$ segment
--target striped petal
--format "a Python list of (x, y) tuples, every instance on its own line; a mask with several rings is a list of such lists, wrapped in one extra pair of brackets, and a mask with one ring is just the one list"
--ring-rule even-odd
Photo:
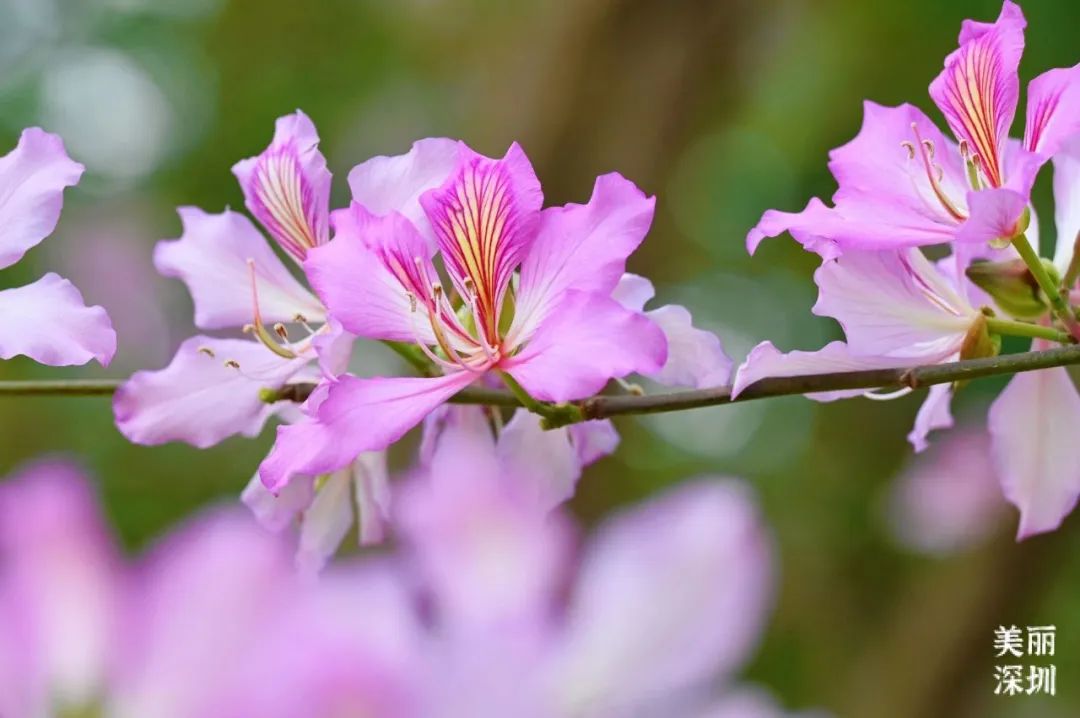
[(969, 146), (972, 153), (978, 156), (983, 173), (990, 186), (999, 187), (1005, 183), (1002, 159), (1006, 139), (1015, 114), (1019, 92), (1018, 66), (1023, 51), (1025, 20), (1019, 6), (1006, 0), (997, 21), (993, 24), (966, 22), (960, 36), (960, 47), (946, 58), (944, 71), (930, 84), (930, 94), (946, 117), (957, 138)]
[(259, 155), (239, 162), (232, 168), (244, 192), (246, 206), (277, 242), (296, 259), (302, 260), (310, 249), (325, 243), (328, 238), (329, 195), (331, 179), (324, 157), (318, 149), (319, 137), (311, 120), (300, 110), (277, 120), (274, 138), (269, 147)]
[(1030, 82), (1028, 88), (1027, 111), (1024, 144), (1026, 149), (1047, 157), (1056, 155), (1066, 141), (1080, 132), (1080, 64), (1069, 68), (1058, 68), (1047, 71)]
[(497, 341), (499, 310), (512, 273), (521, 261), (532, 238), (542, 200), (539, 183), (527, 158), (516, 142), (501, 161), (484, 157), (461, 145), (457, 169), (442, 186), (421, 196), (420, 202), (432, 226), (449, 273), (463, 296), (474, 296), (485, 336), (493, 343)]

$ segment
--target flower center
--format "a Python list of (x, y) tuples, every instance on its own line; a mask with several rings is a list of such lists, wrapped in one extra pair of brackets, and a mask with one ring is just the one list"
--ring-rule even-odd
[(905, 141), (900, 144), (908, 151), (909, 160), (914, 160), (918, 157), (932, 193), (941, 207), (948, 215), (958, 222), (966, 221), (967, 216), (948, 195), (943, 186), (944, 172), (941, 166), (935, 163), (935, 147), (932, 141), (923, 139), (915, 122), (911, 126), (915, 141)]

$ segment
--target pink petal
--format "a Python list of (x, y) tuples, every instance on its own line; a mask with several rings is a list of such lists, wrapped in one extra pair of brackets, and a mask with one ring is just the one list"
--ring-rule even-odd
[(441, 185), (457, 166), (459, 154), (459, 142), (444, 138), (428, 138), (414, 143), (408, 153), (402, 155), (374, 157), (354, 167), (347, 177), (354, 201), (359, 203), (369, 212), (378, 216), (398, 212), (411, 222), (425, 239), (434, 247), (434, 235), (419, 202), (420, 196), (427, 191)]
[[(884, 249), (949, 242), (961, 222), (939, 197), (931, 182), (939, 167), (941, 174), (938, 189), (955, 211), (962, 212), (968, 186), (964, 168), (955, 144), (945, 138), (925, 114), (913, 106), (885, 107), (866, 101), (862, 128), (854, 140), (830, 152), (829, 168), (840, 186), (833, 197), (834, 209), (814, 198), (800, 214), (769, 210), (747, 237), (748, 249), (752, 254), (762, 239), (788, 231), (807, 249), (829, 259), (848, 249)], [(934, 147), (932, 159), (918, 148), (922, 139)], [(926, 169), (927, 160), (932, 164), (931, 173)]]
[(368, 452), (360, 455), (354, 463), (352, 467), (354, 498), (356, 505), (359, 540), (361, 546), (380, 544), (385, 537), (391, 512), (391, 494), (386, 452)]
[(277, 494), (272, 493), (262, 484), (257, 474), (248, 482), (241, 495), (241, 500), (252, 512), (256, 519), (264, 528), (275, 533), (283, 531), (293, 525), (297, 518), (311, 503), (314, 498), (314, 481), (309, 477), (295, 477)]
[(0, 269), (10, 266), (16, 262), (30, 249), (52, 233), (58, 222), (62, 206), (64, 188), (77, 184), (85, 168), (72, 160), (67, 155), (61, 138), (37, 128), (23, 130), (16, 148), (0, 158)]
[(642, 312), (647, 302), (655, 297), (655, 289), (650, 280), (642, 276), (630, 273), (624, 273), (611, 294), (613, 298), (630, 311)]
[(299, 540), (297, 554), (297, 565), (304, 574), (313, 575), (321, 571), (337, 550), (353, 525), (354, 517), (352, 502), (352, 479), (350, 467), (330, 473), (325, 478), (309, 506), (305, 509), (299, 529)]
[(952, 428), (954, 422), (950, 409), (953, 392), (951, 384), (940, 384), (931, 386), (926, 397), (917, 414), (914, 426), (907, 438), (916, 452), (923, 452), (929, 445), (927, 438), (928, 434), (933, 430)]
[(1080, 495), (1080, 452), (1076, 452), (1075, 431), (1080, 422), (1080, 397), (1066, 369), (1054, 368), (1015, 375), (993, 404), (988, 415), (994, 457), (1006, 498), (1020, 510), (1019, 539), (1054, 530), (1074, 508)]
[(1002, 160), (1006, 139), (1015, 114), (1019, 92), (1018, 66), (1023, 52), (1025, 20), (1019, 6), (1006, 0), (999, 17), (993, 25), (970, 22), (965, 25), (960, 36), (960, 47), (946, 58), (944, 69), (930, 85), (930, 94), (947, 119), (957, 138), (966, 141), (972, 152), (979, 156), (982, 169), (992, 188), (1001, 187), (1005, 182)]
[[(258, 342), (238, 339), (224, 339), (196, 336), (187, 340), (181, 345), (171, 363), (162, 370), (137, 372), (117, 390), (113, 404), (116, 423), (122, 434), (135, 443), (152, 445), (181, 440), (200, 448), (209, 447), (230, 436), (240, 434), (251, 437), (257, 435), (275, 408), (259, 399), (260, 389), (278, 389), (305, 367), (306, 359), (286, 360), (272, 353)], [(226, 366), (225, 361), (239, 362), (239, 369)]]
[(540, 417), (523, 409), (518, 409), (498, 437), (497, 452), (502, 469), (540, 510), (547, 511), (572, 497), (583, 468), (581, 457), (572, 441), (569, 427), (546, 431), (542, 428)]
[(245, 205), (282, 248), (298, 260), (303, 260), (309, 250), (326, 242), (329, 236), (328, 218), (331, 175), (326, 166), (326, 160), (318, 149), (319, 138), (313, 122), (300, 110), (277, 120), (273, 139), (269, 147), (259, 155), (237, 163), (233, 169), (245, 196)]
[(476, 379), (466, 371), (437, 378), (360, 378), (346, 376), (329, 386), (329, 392), (311, 421), (279, 427), (275, 446), (260, 467), (260, 477), (270, 491), (279, 491), (294, 474), (310, 476), (326, 473), (344, 467), (364, 451), (378, 451), (386, 448), (423, 420), (426, 415)]
[(88, 705), (106, 686), (106, 680), (118, 656), (116, 636), (120, 621), (124, 586), (118, 552), (99, 512), (89, 483), (77, 468), (62, 462), (41, 462), (27, 467), (0, 483), (0, 709), (6, 715), (52, 715), (53, 700), (66, 705)]
[[(732, 390), (732, 398), (736, 398), (743, 390), (764, 378), (773, 377), (789, 377), (896, 367), (903, 366), (906, 362), (896, 358), (856, 354), (843, 342), (835, 341), (828, 344), (820, 350), (812, 352), (803, 351), (781, 352), (770, 342), (766, 341), (754, 347), (745, 360), (738, 368)], [(864, 395), (868, 389), (852, 389), (806, 394), (808, 398), (824, 402)]]
[(219, 214), (209, 214), (195, 207), (183, 207), (178, 210), (184, 231), (178, 240), (158, 242), (154, 255), (155, 266), (161, 274), (179, 279), (185, 283), (193, 299), (196, 326), (205, 329), (240, 327), (253, 321), (254, 313), (250, 260), (254, 263), (259, 307), (264, 322), (294, 322), (297, 313), (314, 322), (324, 320), (324, 310), (317, 300), (292, 275), (275, 254), (265, 239), (245, 216), (228, 210)]
[(1061, 152), (1054, 157), (1053, 162), (1054, 167), (1053, 178), (1055, 213), (1057, 233), (1057, 244), (1053, 262), (1063, 274), (1072, 260), (1075, 243), (1080, 236), (1080, 136), (1065, 143)]
[(657, 309), (646, 312), (645, 316), (655, 323), (664, 334), (668, 345), (667, 359), (660, 371), (647, 375), (663, 385), (701, 388), (724, 385), (730, 380), (732, 362), (723, 349), (719, 338), (713, 333), (693, 327), (691, 314), (686, 308), (678, 305), (666, 305)]
[(431, 262), (432, 253), (414, 227), (402, 214), (394, 213), (380, 217), (371, 214), (355, 201), (351, 207), (334, 213), (335, 240), (311, 252), (304, 266), (313, 287), (338, 322), (351, 333), (366, 338), (413, 343), (419, 337), (430, 345), (436, 342), (427, 316), (431, 282), (438, 277)]
[(712, 480), (687, 485), (605, 523), (586, 550), (567, 618), (566, 641), (554, 681), (569, 713), (619, 715), (650, 697), (686, 689), (734, 672), (746, 660), (758, 640), (771, 604), (773, 580), (771, 544), (747, 489), (737, 482)]
[(1019, 222), (1028, 205), (1028, 199), (1025, 195), (1010, 189), (987, 189), (968, 193), (970, 217), (957, 233), (955, 238), (958, 243), (986, 243), (1001, 239), (1009, 239), (1017, 235), (1020, 229)]
[(620, 437), (611, 421), (607, 420), (598, 421), (594, 420), (568, 426), (573, 446), (578, 454), (578, 459), (583, 467), (587, 466), (604, 457), (614, 453), (620, 442)]
[(978, 313), (944, 276), (927, 260), (920, 250), (912, 248), (899, 251), (851, 251), (834, 260), (823, 262), (813, 277), (819, 288), (819, 298), (813, 309), (815, 314), (835, 318), (843, 326), (849, 350), (854, 353), (873, 356), (891, 356), (903, 359), (918, 357), (932, 363), (957, 352)]
[(660, 371), (667, 359), (666, 339), (659, 327), (643, 315), (626, 310), (610, 297), (570, 290), (539, 327), (519, 354), (504, 362), (503, 366), (536, 398), (558, 402), (583, 398), (598, 392), (611, 379), (634, 373), (651, 374)]
[(108, 364), (115, 352), (117, 339), (110, 320), (104, 309), (99, 306), (86, 307), (78, 289), (70, 282), (50, 272), (31, 285), (0, 291), (0, 315), (4, 318), (0, 328), (0, 358), (7, 360), (21, 353), (40, 363), (55, 366), (82, 365), (95, 358), (103, 366)]
[(478, 314), (484, 324), (480, 329), (491, 343), (498, 340), (498, 321), (504, 295), (512, 273), (522, 261), (534, 239), (543, 196), (531, 163), (515, 142), (500, 161), (479, 155), (462, 144), (457, 168), (439, 188), (430, 190), (420, 197), (420, 202), (433, 228), (445, 267), (462, 296), (474, 295)]
[(1080, 64), (1067, 68), (1058, 68), (1047, 71), (1031, 81), (1028, 86), (1027, 107), (1024, 147), (1048, 158), (1056, 155), (1063, 145), (1080, 131)]
[(613, 291), (623, 275), (627, 258), (643, 242), (652, 221), (656, 198), (647, 196), (631, 182), (614, 172), (597, 178), (590, 201), (585, 205), (573, 204), (547, 209), (542, 214), (538, 233), (522, 264), (514, 328), (535, 326), (540, 323), (568, 290), (574, 289), (606, 295)]

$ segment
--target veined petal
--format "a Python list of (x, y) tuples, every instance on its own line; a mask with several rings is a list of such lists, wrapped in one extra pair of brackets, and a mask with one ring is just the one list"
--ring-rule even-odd
[(929, 445), (927, 437), (931, 431), (950, 428), (955, 424), (951, 412), (951, 402), (953, 394), (952, 385), (948, 384), (939, 384), (931, 386), (926, 397), (917, 414), (914, 426), (907, 438), (917, 453), (925, 450)]
[(515, 142), (502, 160), (493, 160), (475, 153), (462, 144), (457, 168), (441, 187), (421, 195), (420, 202), (432, 226), (447, 269), (462, 296), (475, 298), (483, 326), (479, 327), (489, 342), (497, 343), (499, 312), (512, 272), (521, 262), (533, 240), (542, 200), (540, 185), (524, 152)]
[(8, 267), (16, 262), (30, 249), (52, 233), (58, 223), (63, 201), (63, 190), (78, 183), (84, 170), (84, 166), (69, 159), (61, 138), (37, 128), (23, 130), (16, 148), (0, 158), (0, 269)]
[(245, 205), (278, 243), (296, 259), (302, 261), (309, 250), (326, 242), (329, 235), (328, 221), (331, 175), (327, 169), (325, 159), (318, 149), (319, 137), (311, 120), (302, 112), (298, 110), (277, 120), (273, 139), (269, 147), (259, 155), (237, 163), (233, 169), (245, 195)]
[(177, 210), (184, 229), (178, 240), (158, 242), (154, 254), (154, 265), (162, 275), (182, 280), (191, 294), (195, 311), (195, 325), (202, 329), (239, 328), (254, 319), (253, 270), (260, 314), (265, 322), (294, 322), (298, 313), (313, 322), (324, 321), (325, 311), (317, 299), (295, 279), (246, 216), (228, 210), (218, 214), (209, 214), (196, 207), (182, 207)]
[(967, 143), (973, 153), (979, 157), (981, 170), (992, 188), (1005, 184), (1002, 160), (1006, 139), (1015, 114), (1019, 92), (1018, 66), (1024, 47), (1024, 29), (1027, 24), (1018, 5), (1006, 0), (999, 17), (993, 25), (982, 23), (967, 23), (960, 36), (960, 47), (946, 58), (944, 69), (930, 85), (930, 94), (947, 119), (957, 138)]
[[(234, 434), (256, 436), (275, 409), (260, 399), (259, 393), (262, 388), (279, 388), (306, 366), (307, 359), (288, 360), (278, 356), (256, 341), (195, 336), (185, 341), (169, 365), (162, 370), (136, 372), (116, 392), (113, 403), (115, 419), (120, 432), (131, 441), (139, 444), (155, 445), (173, 441), (183, 441), (200, 448), (209, 447)], [(239, 364), (239, 368), (227, 367), (225, 362), (230, 360)]]
[(40, 363), (55, 366), (81, 365), (95, 359), (104, 366), (112, 359), (116, 349), (116, 335), (106, 311), (100, 306), (86, 306), (79, 290), (69, 281), (50, 272), (31, 285), (0, 291), (0, 314), (3, 318), (0, 328), (0, 359), (9, 359), (17, 355), (25, 355)]
[(968, 302), (935, 268), (917, 247), (898, 251), (851, 251), (834, 260), (825, 261), (815, 273), (815, 281), (819, 288), (819, 298), (813, 309), (814, 314), (835, 318), (843, 326), (849, 351), (863, 355), (921, 359), (928, 363), (956, 353), (978, 313)]
[(457, 166), (459, 155), (459, 142), (444, 138), (429, 138), (415, 142), (408, 153), (395, 156), (376, 156), (354, 167), (347, 177), (354, 201), (360, 203), (370, 214), (383, 215), (398, 212), (411, 222), (430, 245), (435, 246), (435, 236), (418, 200), (422, 194), (443, 184)]
[(565, 643), (559, 651), (553, 687), (569, 715), (620, 715), (655, 696), (690, 689), (718, 675), (731, 675), (746, 659), (757, 642), (772, 601), (772, 547), (747, 488), (731, 480), (709, 480), (686, 485), (606, 523), (595, 536), (583, 558), (577, 586), (568, 611)]
[(1021, 218), (1028, 207), (1028, 199), (1026, 195), (1007, 188), (997, 188), (970, 192), (968, 198), (970, 217), (957, 233), (955, 238), (958, 243), (986, 243), (1001, 239), (1010, 239), (1018, 233)]
[(1063, 274), (1072, 260), (1076, 241), (1080, 238), (1080, 136), (1065, 143), (1062, 150), (1053, 159), (1054, 170), (1053, 180), (1057, 242), (1054, 258), (1054, 263)]
[(1054, 530), (1074, 508), (1080, 495), (1080, 452), (1076, 452), (1075, 429), (1080, 423), (1080, 397), (1065, 368), (1054, 368), (1015, 375), (990, 408), (989, 423), (993, 453), (1005, 497), (1020, 510), (1019, 539)]
[(329, 386), (326, 397), (318, 407), (312, 420), (279, 427), (275, 446), (260, 467), (260, 477), (270, 491), (279, 491), (294, 474), (310, 476), (331, 472), (347, 465), (363, 452), (383, 450), (422, 421), (425, 416), (476, 378), (465, 371), (436, 378), (359, 378), (348, 375)]
[[(921, 360), (854, 354), (845, 342), (834, 341), (817, 351), (794, 351), (787, 353), (780, 352), (771, 342), (766, 341), (755, 346), (737, 370), (731, 394), (733, 399), (737, 397), (748, 387), (765, 378), (802, 376), (826, 373), (838, 373), (918, 364)], [(867, 389), (852, 389), (805, 394), (807, 398), (824, 402), (864, 395)]]
[(546, 209), (542, 212), (536, 238), (531, 244), (522, 264), (512, 334), (520, 331), (526, 333), (544, 319), (553, 306), (559, 302), (565, 292), (571, 289), (607, 294), (613, 291), (623, 275), (627, 258), (644, 240), (653, 218), (656, 197), (648, 197), (631, 182), (615, 172), (597, 178), (590, 201), (584, 205), (574, 204)]
[(384, 216), (374, 216), (355, 201), (349, 209), (334, 212), (335, 238), (330, 243), (311, 252), (304, 266), (313, 287), (338, 322), (351, 333), (364, 338), (408, 342), (419, 339), (428, 344), (436, 343), (429, 317), (435, 306), (431, 285), (438, 281), (431, 259), (432, 251), (405, 217), (395, 212)]
[(916, 107), (906, 104), (893, 108), (865, 102), (863, 127), (852, 141), (830, 152), (829, 168), (840, 186), (833, 197), (834, 209), (814, 198), (801, 213), (789, 213), (769, 210), (747, 237), (748, 249), (753, 254), (761, 240), (789, 231), (805, 248), (829, 259), (848, 249), (884, 249), (949, 242), (966, 215), (965, 199), (968, 185), (963, 164), (955, 144), (944, 137), (930, 119)]
[(529, 339), (520, 353), (503, 362), (502, 366), (536, 398), (551, 401), (567, 401), (587, 397), (599, 391), (609, 380), (633, 373), (652, 374), (660, 371), (667, 359), (667, 342), (661, 329), (644, 315), (627, 310), (609, 297), (571, 289)]
[(1068, 140), (1080, 132), (1080, 64), (1071, 67), (1052, 69), (1033, 79), (1028, 86), (1024, 147), (1045, 157), (1053, 157)]

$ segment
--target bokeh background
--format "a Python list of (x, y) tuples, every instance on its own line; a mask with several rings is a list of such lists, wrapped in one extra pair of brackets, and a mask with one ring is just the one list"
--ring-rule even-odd
[[(52, 376), (122, 377), (139, 368), (159, 368), (192, 330), (190, 302), (181, 284), (156, 276), (150, 260), (154, 242), (179, 235), (176, 205), (194, 204), (214, 212), (243, 202), (229, 167), (269, 143), (275, 117), (301, 107), (317, 122), (332, 171), (341, 181), (351, 166), (372, 155), (403, 153), (415, 138), (454, 135), (492, 156), (519, 140), (535, 163), (549, 203), (587, 200), (595, 175), (616, 169), (660, 199), (653, 232), (630, 266), (656, 281), (660, 299), (688, 304), (699, 323), (718, 332), (736, 361), (765, 337), (784, 349), (815, 348), (840, 335), (834, 322), (812, 316), (814, 260), (786, 238), (767, 242), (751, 261), (742, 238), (766, 207), (800, 208), (808, 196), (832, 194), (825, 153), (857, 132), (864, 97), (888, 104), (910, 101), (932, 110), (925, 88), (953, 46), (962, 18), (993, 19), (1001, 7), (995, 0), (874, 2), (851, 0), (587, 0), (498, 2), (494, 0), (0, 0), (0, 151), (12, 147), (22, 126), (39, 124), (64, 136), (71, 154), (89, 167), (81, 186), (68, 191), (60, 229), (21, 264), (2, 273), (0, 286), (17, 286), (51, 268), (75, 281), (89, 301), (107, 307), (120, 333), (120, 351), (109, 369), (44, 370), (22, 360), (0, 364), (0, 379)], [(778, 544), (781, 581), (772, 625), (746, 678), (772, 688), (789, 707), (821, 706), (840, 716), (1080, 716), (1080, 519), (1073, 517), (1058, 534), (1014, 544), (1015, 516), (993, 496), (992, 468), (978, 448), (937, 467), (932, 453), (921, 490), (901, 489), (913, 470), (906, 436), (921, 396), (889, 402), (851, 401), (828, 406), (791, 398), (618, 422), (624, 443), (616, 455), (589, 469), (571, 506), (585, 522), (689, 477), (711, 474), (743, 476), (755, 486)], [(232, 439), (206, 452), (180, 445), (151, 448), (130, 446), (113, 427), (108, 399), (0, 399), (0, 473), (42, 453), (70, 453), (92, 469), (122, 539), (135, 551), (194, 509), (217, 500), (234, 500), (272, 442), (271, 429), (257, 440)], [(992, 631), (998, 624), (1057, 625), (1057, 698), (994, 697)], [(1026, 2), (1029, 30), (1022, 77), (1080, 61), (1080, 3)], [(918, 514), (948, 504), (935, 490), (972, 474), (991, 488), (986, 511), (954, 518), (962, 527)], [(984, 429), (985, 406), (1004, 382), (986, 381), (964, 388), (956, 405), (974, 440)], [(1050, 218), (1048, 182), (1042, 179), (1036, 207)], [(366, 368), (385, 368), (386, 356), (371, 355)], [(345, 183), (338, 181), (334, 203), (347, 201)]]

